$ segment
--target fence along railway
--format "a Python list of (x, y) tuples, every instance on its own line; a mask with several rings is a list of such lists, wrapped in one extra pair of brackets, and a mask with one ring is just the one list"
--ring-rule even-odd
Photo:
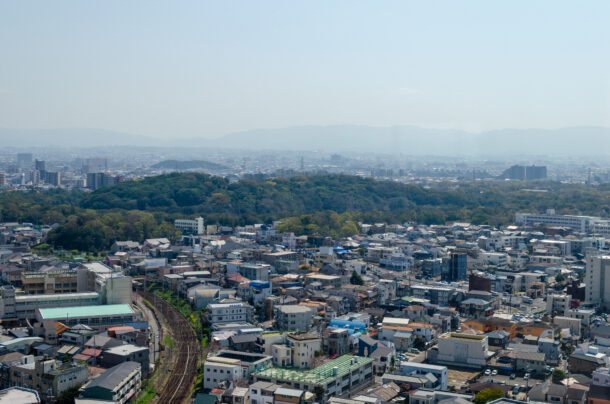
[(196, 334), (182, 314), (166, 301), (146, 291), (137, 291), (141, 296), (146, 299), (154, 305), (156, 310), (161, 313), (169, 325), (174, 337), (175, 352), (173, 369), (164, 387), (156, 401), (157, 403), (170, 404), (179, 404), (185, 402), (186, 399), (191, 397), (191, 386), (196, 376), (200, 351), (200, 346)]

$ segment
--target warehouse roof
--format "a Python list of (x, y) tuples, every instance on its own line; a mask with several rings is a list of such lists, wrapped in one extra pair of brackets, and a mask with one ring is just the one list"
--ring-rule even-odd
[(38, 309), (43, 320), (54, 319), (79, 318), (106, 316), (129, 315), (135, 314), (133, 310), (129, 304), (116, 304), (112, 305), (98, 305), (74, 307), (46, 308), (42, 308)]

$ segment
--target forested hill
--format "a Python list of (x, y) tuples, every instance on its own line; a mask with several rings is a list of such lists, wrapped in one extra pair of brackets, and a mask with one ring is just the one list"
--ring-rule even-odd
[[(483, 182), (439, 185), (432, 190), (418, 186), (343, 175), (321, 175), (261, 180), (247, 179), (232, 183), (221, 177), (192, 173), (176, 173), (127, 182), (100, 189), (92, 193), (78, 191), (0, 192), (0, 221), (25, 221), (37, 224), (61, 224), (50, 236), (49, 241), (61, 247), (95, 250), (104, 249), (117, 239), (136, 239), (159, 236), (178, 237), (171, 223), (174, 218), (202, 215), (209, 224), (232, 225), (267, 222), (283, 218), (284, 224), (281, 229), (303, 233), (320, 232), (336, 236), (353, 234), (355, 222), (402, 222), (410, 220), (427, 224), (463, 221), (496, 225), (512, 223), (516, 211), (542, 211), (554, 207), (558, 213), (583, 214), (610, 217), (610, 188), (554, 183)], [(547, 192), (532, 192), (533, 187)]]
[[(227, 223), (261, 222), (284, 217), (324, 211), (369, 213), (381, 220), (414, 220), (424, 223), (441, 223), (452, 220), (467, 220), (477, 223), (504, 224), (512, 223), (515, 212), (525, 210), (542, 212), (551, 207), (562, 213), (610, 216), (610, 188), (548, 182), (530, 184), (515, 182), (482, 182), (440, 185), (432, 190), (420, 186), (345, 175), (319, 175), (261, 180), (247, 179), (232, 183), (223, 178), (193, 173), (175, 173), (126, 182), (98, 190), (83, 200), (81, 206), (90, 209), (136, 209), (188, 215), (199, 214), (205, 215), (210, 223), (218, 222)], [(531, 192), (535, 187), (547, 192)]]

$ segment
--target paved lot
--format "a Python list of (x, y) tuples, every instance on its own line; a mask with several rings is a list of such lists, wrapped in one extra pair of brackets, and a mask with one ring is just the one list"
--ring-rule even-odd
[[(483, 375), (476, 381), (481, 382), (486, 382), (490, 379), (496, 383), (502, 384), (502, 382), (509, 386), (513, 386), (518, 383), (521, 386), (525, 386), (528, 384), (527, 381), (520, 377), (516, 377), (515, 379), (510, 379), (510, 376), (506, 375), (501, 375), (499, 374), (494, 376), (487, 376)], [(537, 384), (542, 382), (544, 380), (534, 379), (530, 378), (529, 383), (529, 388)]]

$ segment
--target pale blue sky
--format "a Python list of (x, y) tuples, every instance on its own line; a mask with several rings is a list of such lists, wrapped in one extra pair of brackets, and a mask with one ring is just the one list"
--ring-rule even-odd
[(0, 126), (27, 128), (89, 127), (109, 129), (159, 137), (216, 137), (232, 131), (314, 124), (355, 124), (385, 126), (407, 124), (478, 131), (510, 127), (552, 128), (581, 125), (610, 125), (610, 2), (606, 1), (344, 1), (113, 1), (52, 1), (0, 0)]

